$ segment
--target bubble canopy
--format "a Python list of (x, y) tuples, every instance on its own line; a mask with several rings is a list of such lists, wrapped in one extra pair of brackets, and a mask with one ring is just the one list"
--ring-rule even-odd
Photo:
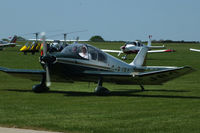
[(107, 62), (107, 58), (106, 54), (99, 49), (88, 44), (72, 44), (64, 48), (64, 49), (60, 52), (64, 54), (68, 54), (70, 53), (77, 56), (83, 58), (81, 59), (93, 60), (102, 62), (106, 63)]

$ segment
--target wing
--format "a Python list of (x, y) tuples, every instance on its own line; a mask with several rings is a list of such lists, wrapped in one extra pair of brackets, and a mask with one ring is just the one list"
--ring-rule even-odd
[(117, 53), (121, 53), (123, 51), (117, 50), (112, 50), (102, 49), (100, 49), (104, 52)]
[(200, 52), (200, 50), (198, 49), (196, 49), (190, 48), (191, 51)]
[(168, 49), (164, 49), (162, 50), (151, 50), (147, 52), (150, 53), (157, 53), (170, 52), (174, 52), (174, 50)]
[(91, 71), (86, 71), (83, 73), (94, 76), (94, 78), (97, 77), (103, 77), (103, 81), (115, 83), (120, 84), (126, 84), (143, 85), (160, 85), (168, 81), (186, 74), (192, 72), (193, 70), (192, 68), (188, 67), (178, 67), (170, 68), (166, 67), (165, 70), (163, 67), (162, 70), (148, 72), (132, 73), (113, 72), (101, 72), (95, 71), (97, 72)]
[(29, 79), (36, 81), (40, 81), (42, 77), (45, 73), (45, 71), (43, 70), (35, 70), (19, 69), (12, 69), (1, 67), (0, 66), (0, 71), (7, 73), (13, 76), (24, 78)]
[(113, 50), (101, 49), (103, 52), (115, 53), (119, 53), (118, 54), (119, 57), (122, 52), (123, 54), (123, 51), (117, 50)]
[(0, 47), (13, 47), (17, 45), (13, 43), (9, 43), (7, 44), (0, 44)]
[(174, 79), (186, 74), (190, 73), (194, 71), (195, 70), (190, 67), (186, 67), (188, 66), (184, 67), (179, 67), (169, 68), (157, 71), (145, 72), (140, 73), (136, 75), (136, 77), (139, 83), (142, 84), (155, 85), (159, 85), (160, 83), (160, 85), (166, 82)]
[[(192, 68), (188, 67), (181, 67), (167, 68), (169, 67), (163, 68), (162, 66), (162, 70), (146, 72), (124, 73), (126, 72), (109, 72), (103, 71), (105, 72), (97, 71), (90, 71), (88, 70), (83, 72), (83, 73), (86, 77), (88, 76), (91, 81), (98, 81), (99, 77), (103, 77), (103, 81), (108, 82), (119, 84), (124, 84), (143, 85), (160, 85), (168, 81), (186, 74), (192, 72), (193, 70)], [(43, 75), (45, 75), (45, 71), (43, 70), (37, 70), (17, 69), (10, 69), (2, 67), (0, 67), (0, 71), (10, 74), (10, 75), (19, 77), (29, 79), (36, 81), (40, 81), (41, 80)], [(55, 78), (58, 80), (52, 80), (55, 81), (63, 81), (58, 79), (60, 78)]]
[(147, 46), (151, 49), (156, 49), (165, 48), (164, 44), (163, 46)]

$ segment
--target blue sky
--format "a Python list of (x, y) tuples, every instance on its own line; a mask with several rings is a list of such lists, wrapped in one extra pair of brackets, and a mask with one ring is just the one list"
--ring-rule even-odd
[[(0, 13), (1, 18), (0, 27), (0, 38), (9, 36), (15, 34), (22, 34), (41, 31), (47, 31), (62, 30), (61, 33), (88, 29), (88, 31), (69, 35), (69, 39), (73, 39), (78, 36), (82, 39), (88, 39), (94, 35), (101, 35), (106, 40), (146, 40), (149, 34), (153, 35), (153, 39), (160, 40), (160, 39), (183, 40), (192, 41), (190, 40), (200, 41), (200, 7), (199, 9), (200, 1), (198, 0), (0, 0), (0, 6), (1, 4)], [(25, 38), (32, 38), (34, 37), (29, 35)], [(57, 36), (57, 39), (62, 39), (62, 36)], [(58, 33), (50, 33), (54, 35)]]

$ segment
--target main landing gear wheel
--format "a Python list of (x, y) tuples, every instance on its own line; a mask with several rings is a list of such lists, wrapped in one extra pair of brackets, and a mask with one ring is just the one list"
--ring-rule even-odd
[(32, 89), (35, 93), (39, 93), (48, 92), (49, 90), (49, 88), (47, 86), (42, 84), (37, 84), (39, 85), (34, 85), (32, 88)]
[(110, 92), (107, 88), (100, 86), (99, 86), (95, 88), (95, 94), (99, 96), (104, 96), (109, 94)]
[(145, 90), (143, 85), (140, 85), (141, 89), (141, 91), (144, 91)]
[(99, 96), (104, 96), (110, 94), (110, 92), (107, 88), (103, 87), (102, 86), (102, 82), (103, 84), (101, 77), (98, 82), (98, 85), (95, 89), (94, 93)]

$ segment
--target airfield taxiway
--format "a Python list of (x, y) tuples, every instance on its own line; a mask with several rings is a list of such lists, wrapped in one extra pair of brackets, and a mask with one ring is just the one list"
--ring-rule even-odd
[(33, 130), (27, 129), (11, 128), (8, 128), (0, 127), (0, 133), (59, 133), (61, 132), (56, 132), (42, 131)]

